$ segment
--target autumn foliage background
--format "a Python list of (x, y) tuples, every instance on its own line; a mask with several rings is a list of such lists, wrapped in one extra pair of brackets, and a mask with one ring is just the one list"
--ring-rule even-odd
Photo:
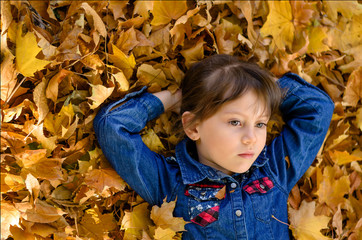
[[(101, 105), (120, 98), (134, 89), (146, 85), (152, 93), (165, 88), (175, 92), (185, 72), (191, 64), (213, 54), (220, 53), (236, 55), (245, 60), (255, 62), (271, 71), (278, 77), (291, 70), (328, 93), (335, 103), (335, 110), (327, 137), (314, 163), (292, 191), (289, 200), (289, 225), (295, 239), (362, 239), (361, 151), (362, 109), (361, 105), (362, 91), (362, 5), (357, 1), (142, 1), (14, 1), (3, 1), (1, 3), (1, 239), (179, 239), (185, 222), (181, 219), (171, 217), (175, 202), (164, 203), (161, 208), (148, 206), (114, 171), (102, 154), (92, 128), (92, 122)], [(170, 130), (177, 116), (167, 113), (148, 125), (142, 133), (143, 140), (155, 151), (170, 155), (178, 139)], [(271, 137), (278, 133), (282, 123), (277, 119), (272, 121), (268, 129)]]

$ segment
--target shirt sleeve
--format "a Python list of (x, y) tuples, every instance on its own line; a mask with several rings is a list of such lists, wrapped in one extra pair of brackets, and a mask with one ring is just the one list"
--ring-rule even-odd
[[(286, 191), (289, 192), (310, 166), (315, 158), (323, 142), (329, 127), (334, 108), (334, 104), (327, 94), (318, 88), (308, 83), (296, 74), (289, 73), (283, 76), (278, 82), (280, 86), (286, 93), (280, 108), (285, 125), (280, 135), (273, 140), (271, 144), (267, 147), (270, 168), (275, 177), (280, 180), (281, 185), (286, 187)], [(289, 160), (290, 166), (287, 165)]]
[(122, 99), (102, 108), (95, 117), (93, 125), (98, 142), (105, 156), (119, 175), (144, 199), (152, 205), (160, 205), (164, 196), (169, 194), (170, 188), (168, 181), (164, 181), (161, 179), (167, 179), (172, 170), (168, 169), (164, 156), (151, 151), (143, 142), (139, 133), (145, 126), (147, 122), (159, 116), (164, 110), (162, 102), (152, 94), (145, 92), (145, 88), (137, 92), (131, 93), (127, 95)]

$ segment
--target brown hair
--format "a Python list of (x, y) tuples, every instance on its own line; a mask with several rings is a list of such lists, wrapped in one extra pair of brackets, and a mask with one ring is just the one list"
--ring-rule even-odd
[(211, 56), (191, 66), (184, 78), (181, 87), (182, 91), (181, 116), (185, 111), (189, 111), (195, 115), (190, 125), (199, 120), (201, 121), (206, 119), (216, 112), (224, 103), (236, 99), (248, 90), (254, 90), (260, 98), (264, 101), (267, 111), (272, 115), (278, 110), (281, 98), (281, 90), (274, 80), (272, 75), (267, 71), (262, 69), (256, 64), (242, 61), (234, 56), (220, 54)]

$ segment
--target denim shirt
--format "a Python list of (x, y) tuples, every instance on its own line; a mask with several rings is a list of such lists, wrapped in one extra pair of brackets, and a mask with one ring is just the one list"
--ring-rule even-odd
[[(289, 233), (288, 226), (280, 222), (288, 223), (287, 201), (289, 192), (310, 166), (319, 150), (327, 132), (334, 108), (333, 102), (323, 91), (305, 81), (297, 75), (290, 73), (277, 80), (280, 87), (287, 90), (286, 94), (280, 107), (285, 125), (280, 135), (273, 140), (262, 152), (247, 172), (230, 176), (208, 166), (202, 164), (193, 158), (195, 151), (195, 144), (187, 138), (177, 144), (174, 157), (165, 157), (152, 151), (143, 143), (139, 133), (145, 126), (147, 122), (159, 116), (164, 110), (162, 102), (155, 96), (142, 90), (128, 94), (124, 98), (101, 109), (94, 120), (94, 129), (99, 143), (104, 154), (121, 177), (144, 199), (152, 205), (161, 205), (166, 196), (168, 201), (177, 199), (174, 216), (181, 217), (188, 222), (185, 226), (184, 239), (289, 239)], [(123, 102), (123, 104), (111, 111), (109, 110)]]

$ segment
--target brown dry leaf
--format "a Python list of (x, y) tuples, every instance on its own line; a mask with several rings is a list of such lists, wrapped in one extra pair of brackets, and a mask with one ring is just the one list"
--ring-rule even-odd
[(34, 176), (29, 173), (26, 177), (25, 181), (26, 187), (31, 194), (32, 196), (33, 201), (38, 198), (40, 190), (40, 185), (38, 181)]
[(124, 190), (126, 186), (125, 183), (117, 173), (112, 169), (94, 169), (87, 173), (85, 179), (84, 178), (84, 183), (96, 189), (99, 194), (103, 194), (106, 190), (110, 188), (114, 188), (120, 191)]
[(63, 214), (66, 214), (61, 209), (53, 206), (45, 202), (38, 199), (36, 199), (34, 203), (34, 206), (30, 205), (27, 204), (29, 203), (21, 203), (15, 204), (15, 206), (21, 213), (21, 215), (25, 220), (38, 223), (51, 223), (56, 221), (61, 218)]
[(362, 98), (362, 81), (361, 83), (362, 75), (362, 67), (360, 67), (360, 68), (352, 72), (348, 79), (347, 86), (344, 93), (343, 100), (342, 104), (345, 106), (351, 106), (356, 107), (358, 103)]
[(201, 37), (198, 42), (192, 47), (191, 48), (180, 51), (180, 52), (185, 59), (185, 64), (187, 68), (190, 68), (192, 64), (199, 61), (204, 58), (204, 43), (205, 43)]
[(313, 201), (308, 203), (304, 200), (301, 204), (299, 210), (295, 210), (291, 208), (289, 209), (290, 217), (289, 215), (290, 223), (290, 228), (292, 231), (294, 237), (299, 240), (326, 240), (331, 238), (323, 236), (320, 231), (325, 228), (327, 228), (328, 223), (330, 218), (326, 216), (314, 216), (315, 208), (315, 202)]
[(35, 88), (33, 94), (33, 96), (34, 102), (37, 107), (37, 111), (38, 125), (44, 120), (49, 112), (49, 109), (46, 97), (46, 83), (44, 78)]
[(187, 223), (180, 217), (175, 217), (172, 215), (176, 204), (176, 200), (174, 201), (166, 202), (165, 198), (161, 207), (155, 206), (152, 207), (151, 214), (151, 219), (153, 220), (157, 227), (161, 227), (161, 228), (165, 229), (169, 228), (176, 232), (181, 231), (185, 231), (184, 226)]
[(99, 32), (101, 36), (106, 37), (107, 35), (107, 31), (104, 23), (98, 14), (87, 2), (83, 2), (80, 7), (84, 9), (86, 13), (86, 15), (91, 16), (93, 20), (92, 23), (94, 24), (94, 28)]
[(112, 10), (113, 14), (115, 20), (119, 18), (125, 18), (126, 11), (127, 1), (111, 1), (110, 0), (108, 8)]
[(124, 32), (123, 30), (119, 35), (119, 37), (116, 43), (117, 48), (118, 48), (126, 54), (128, 54), (133, 48), (139, 44), (139, 42), (137, 39), (137, 34), (133, 26), (131, 28)]

